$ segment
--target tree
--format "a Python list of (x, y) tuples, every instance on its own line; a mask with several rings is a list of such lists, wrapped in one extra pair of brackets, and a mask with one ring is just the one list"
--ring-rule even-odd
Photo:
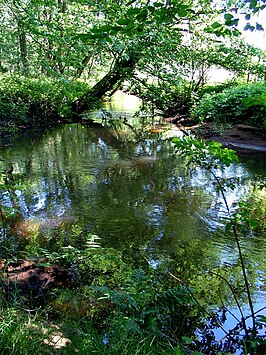
[[(9, 73), (25, 73), (24, 68), (28, 66), (29, 74), (36, 76), (37, 75), (43, 74), (55, 77), (62, 77), (73, 78), (78, 75), (78, 70), (82, 65), (83, 59), (88, 53), (88, 48), (80, 41), (74, 41), (74, 38), (81, 29), (85, 30), (93, 24), (94, 19), (93, 14), (88, 18), (86, 15), (89, 7), (85, 5), (74, 4), (71, 2), (58, 0), (58, 2), (38, 0), (4, 0), (1, 5), (1, 11), (3, 19), (5, 19), (5, 36), (3, 39), (2, 50), (3, 64)], [(98, 56), (99, 51), (91, 50), (92, 56)], [(8, 50), (11, 48), (19, 48), (16, 52)]]
[[(126, 79), (136, 92), (139, 92), (159, 108), (165, 109), (165, 102), (172, 106), (178, 100), (181, 114), (186, 108), (192, 95), (205, 83), (208, 69), (214, 64), (222, 66), (241, 73), (263, 71), (264, 63), (250, 64), (250, 58), (255, 56), (265, 60), (262, 54), (237, 44), (232, 46), (216, 37), (223, 35), (231, 36), (229, 41), (234, 42), (240, 32), (236, 29), (237, 21), (231, 14), (229, 6), (215, 8), (210, 0), (186, 1), (181, 3), (175, 0), (153, 2), (140, 0), (130, 1), (125, 0), (117, 1), (80, 1), (73, 2), (66, 0), (51, 1), (37, 0), (6, 0), (1, 2), (1, 10), (5, 18), (6, 30), (2, 29), (4, 36), (1, 40), (1, 68), (10, 73), (38, 76), (43, 75), (55, 77), (61, 80), (68, 80), (80, 78), (90, 82), (92, 86), (90, 90), (76, 99), (70, 104), (73, 114), (77, 115), (90, 108), (107, 93), (111, 93), (118, 89)], [(215, 20), (224, 13), (224, 23), (221, 24)], [(14, 52), (9, 49), (13, 47), (18, 49)]]
[[(214, 9), (211, 3), (207, 1), (181, 4), (176, 1), (169, 1), (165, 3), (156, 2), (152, 4), (139, 1), (130, 2), (130, 8), (122, 0), (116, 8), (111, 2), (108, 6), (102, 1), (101, 12), (103, 23), (98, 27), (93, 27), (90, 33), (78, 35), (84, 42), (93, 40), (104, 42), (110, 49), (114, 59), (109, 71), (104, 78), (79, 100), (73, 103), (72, 108), (75, 113), (80, 113), (84, 109), (88, 109), (95, 100), (100, 98), (109, 91), (117, 89), (123, 80), (129, 81), (129, 87), (134, 85), (133, 92), (153, 103), (160, 109), (164, 109), (165, 103), (175, 106), (175, 101), (180, 101), (179, 105), (181, 112), (186, 111), (192, 94), (198, 90), (206, 81), (208, 69), (214, 65), (224, 67), (241, 75), (245, 73), (252, 73), (258, 76), (264, 75), (264, 65), (252, 60), (252, 58), (265, 57), (262, 52), (244, 44), (238, 40), (239, 32), (236, 27), (239, 22), (225, 9)], [(218, 22), (213, 22), (220, 13), (224, 13), (224, 24), (217, 26)], [(217, 40), (217, 35), (230, 36), (231, 46), (227, 41)], [(173, 93), (180, 85), (184, 87), (184, 92)], [(170, 102), (168, 96), (172, 96)]]

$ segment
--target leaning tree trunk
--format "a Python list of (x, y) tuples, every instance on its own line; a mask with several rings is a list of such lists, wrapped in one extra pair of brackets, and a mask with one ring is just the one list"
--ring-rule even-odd
[(141, 56), (136, 54), (126, 58), (117, 61), (114, 66), (109, 72), (83, 96), (73, 102), (71, 107), (74, 114), (78, 115), (88, 110), (92, 109), (96, 102), (102, 98), (106, 93), (110, 91), (124, 80), (130, 76), (135, 68), (135, 67)]

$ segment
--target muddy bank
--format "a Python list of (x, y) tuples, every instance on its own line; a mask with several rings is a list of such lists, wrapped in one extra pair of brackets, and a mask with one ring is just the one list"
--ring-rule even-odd
[(72, 287), (76, 286), (77, 276), (73, 270), (69, 270), (56, 266), (44, 266), (29, 260), (21, 260), (17, 262), (9, 263), (5, 260), (1, 259), (0, 262), (0, 274), (1, 278), (0, 287), (1, 291), (5, 294), (6, 298), (15, 292), (18, 295), (22, 296), (25, 301), (34, 302), (34, 304), (39, 306), (45, 304), (45, 295), (53, 289), (57, 288)]
[(254, 152), (255, 153), (260, 152), (266, 154), (266, 128), (261, 128), (244, 125), (240, 124), (235, 126), (232, 128), (219, 131), (216, 127), (214, 123), (208, 123), (192, 129), (197, 135), (203, 138), (208, 139), (214, 140), (220, 142), (225, 147), (239, 151), (244, 153), (246, 152), (250, 153)]

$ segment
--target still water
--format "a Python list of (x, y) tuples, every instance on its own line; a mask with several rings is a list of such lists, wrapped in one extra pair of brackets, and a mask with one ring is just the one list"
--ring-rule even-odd
[[(103, 125), (94, 127), (84, 124), (63, 125), (44, 133), (30, 132), (13, 141), (9, 146), (0, 148), (2, 170), (8, 170), (12, 165), (15, 184), (15, 194), (20, 213), (20, 217), (10, 230), (26, 240), (34, 238), (35, 245), (55, 252), (60, 246), (76, 245), (81, 246), (86, 240), (86, 236), (91, 233), (100, 237), (102, 246), (115, 248), (121, 251), (127, 261), (136, 267), (144, 267), (148, 264), (156, 269), (165, 262), (184, 281), (190, 280), (206, 293), (207, 289), (205, 275), (210, 270), (215, 270), (231, 276), (235, 282), (240, 284), (238, 255), (234, 237), (229, 233), (224, 233), (225, 211), (222, 200), (216, 191), (214, 182), (208, 172), (201, 169), (188, 167), (184, 158), (180, 158), (176, 153), (169, 137), (178, 134), (175, 128), (158, 119), (134, 118), (133, 113), (137, 108), (138, 102), (134, 102), (134, 107), (130, 106), (130, 98), (124, 96), (122, 105), (120, 100), (106, 104), (105, 108), (112, 116), (104, 111), (89, 114)], [(226, 195), (230, 206), (234, 210), (236, 202), (254, 192), (254, 183), (263, 182), (266, 174), (265, 155), (240, 157), (240, 162), (218, 174), (227, 179), (238, 180), (239, 184), (235, 191), (227, 191)], [(259, 306), (266, 304), (265, 289), (266, 262), (265, 258), (266, 240), (263, 228), (260, 234), (249, 234), (241, 241), (253, 289), (253, 294)], [(219, 303), (221, 292), (221, 282), (210, 285), (213, 303)], [(1, 197), (1, 202), (10, 207), (14, 202), (8, 192), (4, 192)], [(259, 211), (261, 205), (257, 207), (260, 219), (265, 218), (265, 210)], [(30, 252), (38, 254), (38, 248), (31, 247)]]

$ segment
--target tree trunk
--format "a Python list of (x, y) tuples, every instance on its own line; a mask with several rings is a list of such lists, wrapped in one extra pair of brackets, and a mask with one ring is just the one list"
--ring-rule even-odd
[(96, 102), (102, 98), (106, 93), (110, 91), (124, 80), (129, 77), (132, 73), (134, 69), (140, 58), (140, 54), (136, 55), (136, 54), (126, 58), (118, 60), (108, 74), (107, 74), (96, 84), (83, 96), (73, 102), (71, 107), (73, 113), (77, 115), (83, 112), (91, 109), (95, 106)]
[(58, 0), (58, 6), (59, 10), (61, 13), (65, 13), (67, 9), (67, 5), (66, 0)]
[(84, 58), (82, 61), (82, 62), (81, 66), (77, 69), (76, 77), (79, 78), (80, 78), (86, 67), (90, 60), (92, 56), (93, 55), (89, 52)]
[(20, 52), (20, 56), (22, 65), (22, 69), (23, 75), (27, 76), (29, 71), (28, 58), (27, 50), (27, 46), (26, 35), (23, 26), (19, 21), (18, 23), (18, 30), (19, 38)]

